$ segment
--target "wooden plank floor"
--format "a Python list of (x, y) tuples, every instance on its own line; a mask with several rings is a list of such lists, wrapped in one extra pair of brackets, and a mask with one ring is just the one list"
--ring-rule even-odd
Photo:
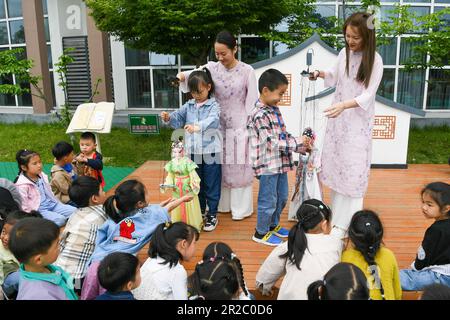
[[(450, 182), (450, 167), (446, 165), (425, 165), (409, 165), (409, 169), (372, 169), (368, 189), (364, 203), (364, 207), (379, 213), (385, 228), (384, 244), (395, 253), (400, 268), (408, 268), (423, 237), (425, 230), (432, 222), (424, 218), (420, 209), (421, 204), (420, 191), (425, 184), (435, 181)], [(273, 248), (253, 242), (251, 238), (256, 224), (256, 216), (258, 183), (255, 178), (253, 193), (254, 213), (251, 217), (241, 221), (232, 221), (230, 213), (220, 213), (218, 227), (212, 232), (202, 232), (196, 250), (196, 254), (192, 261), (183, 263), (189, 274), (193, 271), (196, 262), (200, 260), (204, 249), (208, 244), (214, 241), (223, 241), (230, 245), (242, 261), (247, 285), (253, 291), (255, 284), (255, 276), (261, 264)], [(136, 178), (143, 182), (147, 188), (149, 201), (156, 204), (168, 197), (170, 193), (164, 194), (159, 193), (159, 185), (162, 181), (164, 174), (163, 167), (165, 163), (157, 161), (148, 161), (127, 177), (126, 179)], [(287, 207), (282, 214), (281, 224), (289, 228), (295, 223), (287, 221)], [(141, 250), (138, 256), (142, 263), (147, 257), (148, 245)], [(294, 184), (294, 172), (289, 172), (289, 187)], [(329, 203), (329, 190), (324, 190), (326, 203)], [(406, 294), (404, 298), (416, 298), (415, 294)]]

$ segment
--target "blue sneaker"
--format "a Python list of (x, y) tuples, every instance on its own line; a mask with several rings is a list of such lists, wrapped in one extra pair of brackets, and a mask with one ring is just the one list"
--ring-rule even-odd
[(271, 246), (277, 246), (283, 243), (283, 241), (274, 234), (272, 233), (274, 232), (270, 231), (260, 238), (261, 236), (256, 231), (252, 238), (253, 241), (263, 244)]
[(287, 238), (289, 234), (289, 230), (278, 225), (278, 226), (271, 230), (273, 233), (275, 235), (282, 238)]

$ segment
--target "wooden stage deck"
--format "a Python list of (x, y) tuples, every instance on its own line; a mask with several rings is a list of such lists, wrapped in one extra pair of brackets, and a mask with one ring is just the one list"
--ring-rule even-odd
[[(423, 237), (425, 230), (432, 222), (424, 218), (420, 209), (421, 204), (420, 191), (425, 184), (435, 181), (450, 181), (450, 165), (409, 165), (409, 169), (372, 169), (368, 189), (364, 203), (364, 207), (379, 213), (384, 225), (385, 231), (384, 244), (395, 253), (400, 268), (408, 268)], [(218, 227), (212, 232), (202, 232), (196, 250), (196, 255), (192, 261), (183, 263), (189, 273), (193, 272), (196, 262), (200, 260), (204, 249), (208, 244), (214, 241), (222, 241), (230, 245), (242, 261), (247, 285), (253, 291), (255, 284), (255, 276), (261, 264), (273, 248), (253, 242), (251, 238), (256, 224), (256, 216), (258, 183), (255, 178), (253, 193), (254, 193), (254, 215), (242, 221), (232, 221), (230, 213), (220, 213)], [(157, 203), (167, 198), (169, 194), (160, 194), (158, 185), (162, 183), (164, 172), (163, 167), (165, 163), (158, 161), (148, 161), (127, 177), (125, 179), (137, 178), (146, 185), (151, 203)], [(287, 208), (284, 209), (281, 221), (283, 226), (290, 227), (295, 223), (287, 221)], [(142, 262), (147, 258), (148, 244), (139, 252), (139, 257)], [(404, 293), (404, 299), (413, 299), (417, 298), (417, 293)], [(294, 182), (294, 170), (289, 175), (289, 185), (292, 186)], [(326, 203), (329, 203), (329, 190), (324, 190)]]

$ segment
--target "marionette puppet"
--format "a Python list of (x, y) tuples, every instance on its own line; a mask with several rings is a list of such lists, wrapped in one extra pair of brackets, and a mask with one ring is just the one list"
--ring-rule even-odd
[(184, 146), (182, 141), (177, 141), (172, 143), (172, 159), (164, 166), (167, 174), (164, 184), (160, 184), (160, 190), (163, 194), (168, 189), (172, 189), (172, 196), (174, 199), (178, 199), (187, 194), (195, 195), (192, 201), (186, 203), (184, 202), (178, 207), (171, 212), (171, 218), (172, 222), (182, 221), (194, 227), (200, 232), (202, 228), (203, 222), (198, 196), (200, 189), (200, 179), (196, 171), (197, 165), (190, 159), (184, 155)]
[(299, 159), (296, 174), (296, 181), (293, 190), (289, 208), (288, 219), (290, 221), (296, 221), (296, 213), (301, 204), (306, 200), (314, 198), (322, 201), (322, 193), (318, 178), (318, 174), (320, 171), (320, 155), (319, 151), (315, 146), (316, 135), (312, 129), (309, 127), (303, 131), (302, 136), (307, 136), (310, 140), (311, 149), (305, 154), (299, 154)]

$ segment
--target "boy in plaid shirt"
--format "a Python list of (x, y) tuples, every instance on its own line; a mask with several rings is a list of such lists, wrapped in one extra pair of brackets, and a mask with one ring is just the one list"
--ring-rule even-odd
[(287, 172), (293, 169), (294, 165), (292, 157), (292, 152), (306, 153), (309, 147), (309, 138), (294, 137), (287, 132), (280, 110), (277, 106), (288, 86), (288, 80), (281, 72), (275, 69), (267, 69), (259, 79), (259, 88), (260, 96), (249, 118), (247, 125), (250, 137), (251, 157), (255, 176), (260, 182), (258, 198), (258, 207), (256, 231), (252, 239), (256, 242), (271, 246), (276, 246), (282, 243), (282, 238), (288, 238), (289, 231), (279, 225), (280, 215), (287, 202), (288, 196), (288, 187)]
[(62, 268), (74, 278), (76, 291), (80, 292), (82, 283), (88, 268), (88, 263), (94, 251), (96, 242), (98, 228), (101, 227), (107, 218), (102, 206), (105, 201), (106, 196), (97, 179), (87, 176), (79, 176), (72, 184), (69, 190), (69, 197), (79, 208), (69, 219), (61, 236), (60, 243), (60, 253), (55, 264)]

